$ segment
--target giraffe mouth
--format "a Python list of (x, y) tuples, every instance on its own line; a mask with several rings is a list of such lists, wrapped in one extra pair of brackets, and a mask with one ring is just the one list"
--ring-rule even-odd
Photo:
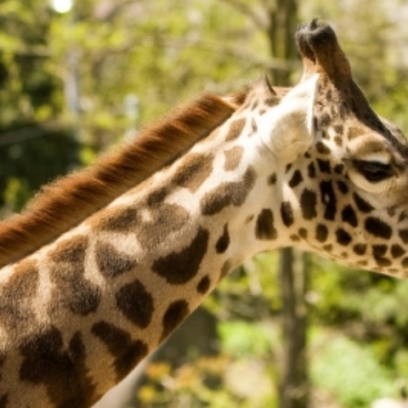
[(325, 76), (339, 88), (343, 87), (352, 80), (350, 65), (346, 56), (340, 47), (335, 33), (331, 26), (326, 23), (320, 23), (316, 18), (309, 23), (301, 25), (296, 34), (296, 41), (298, 49), (302, 56), (304, 65), (304, 77), (308, 77), (316, 73), (322, 74)]

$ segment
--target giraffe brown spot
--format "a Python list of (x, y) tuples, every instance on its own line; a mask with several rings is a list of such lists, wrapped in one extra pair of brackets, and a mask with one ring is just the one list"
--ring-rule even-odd
[(150, 207), (156, 207), (163, 203), (168, 193), (167, 188), (165, 187), (161, 187), (153, 191), (148, 195), (147, 200), (147, 205)]
[(294, 234), (290, 236), (290, 239), (295, 242), (299, 242), (300, 241), (300, 237), (297, 235)]
[(124, 233), (132, 231), (135, 227), (137, 225), (138, 215), (136, 208), (129, 207), (127, 208), (116, 208), (104, 210), (101, 217), (98, 221), (96, 228), (105, 231), (109, 231), (120, 232)]
[(288, 173), (291, 169), (293, 165), (294, 164), (291, 163), (287, 164), (285, 169), (285, 173)]
[(344, 126), (340, 124), (341, 125), (334, 125), (334, 127), (333, 127), (336, 134), (341, 135), (342, 135), (344, 130)]
[(354, 210), (351, 205), (347, 205), (342, 211), (341, 215), (342, 217), (342, 221), (347, 223), (354, 227), (357, 227), (358, 223), (357, 216)]
[(325, 113), (322, 114), (320, 118), (320, 124), (322, 128), (326, 128), (330, 125), (331, 121), (331, 118), (329, 114), (325, 112)]
[(100, 290), (97, 285), (87, 280), (84, 276), (85, 271), (84, 266), (86, 251), (88, 247), (88, 239), (84, 236), (78, 236), (61, 242), (49, 255), (51, 261), (50, 272), (50, 280), (55, 285), (53, 298), (51, 302), (51, 308), (55, 311), (62, 307), (68, 308), (73, 314), (86, 315), (96, 310), (100, 301)]
[(364, 134), (365, 133), (364, 130), (358, 127), (350, 127), (348, 131), (348, 139), (351, 140), (360, 136)]
[(6, 359), (6, 352), (4, 350), (0, 350), (0, 384), (2, 380), (3, 382), (3, 373), (1, 371), (3, 365)]
[(346, 246), (352, 241), (352, 237), (351, 236), (348, 232), (341, 228), (338, 228), (336, 231), (336, 236), (337, 242), (341, 245)]
[(258, 128), (257, 124), (254, 118), (252, 118), (251, 123), (251, 125), (252, 133), (256, 133), (258, 129)]
[(134, 259), (127, 255), (118, 251), (111, 243), (98, 242), (97, 244), (95, 253), (96, 261), (99, 271), (107, 278), (114, 278), (124, 273), (129, 271), (135, 267), (136, 263)]
[(212, 171), (213, 167), (213, 161), (214, 159), (213, 155), (200, 154), (194, 153), (190, 153), (184, 160), (181, 165), (173, 179), (175, 184), (188, 189), (192, 192), (198, 191), (198, 189), (210, 175)]
[(230, 241), (230, 239), (228, 231), (228, 224), (225, 224), (224, 228), (223, 233), (216, 243), (216, 249), (217, 253), (224, 253), (227, 249), (229, 245)]
[(226, 276), (231, 270), (233, 266), (233, 262), (232, 259), (227, 259), (223, 264), (221, 268), (219, 280), (220, 280)]
[(1, 395), (0, 398), (0, 408), (7, 408), (8, 406), (9, 400), (8, 393)]
[(175, 284), (184, 284), (191, 280), (198, 272), (202, 260), (207, 250), (209, 239), (209, 231), (200, 227), (198, 230), (196, 235), (188, 246), (178, 252), (173, 252), (166, 256), (159, 258), (153, 262), (152, 270), (156, 273), (165, 278), (168, 283)]
[(391, 265), (392, 265), (392, 263), (389, 259), (383, 258), (375, 258), (375, 260), (378, 266), (382, 268), (387, 267)]
[(289, 186), (292, 188), (294, 188), (300, 184), (303, 180), (303, 178), (301, 172), (298, 170), (296, 170), (293, 175), (290, 181), (289, 182)]
[(326, 173), (330, 174), (331, 173), (331, 169), (330, 162), (327, 160), (317, 159), (317, 162), (319, 169), (322, 173)]
[(184, 319), (189, 313), (189, 307), (187, 301), (183, 300), (177, 300), (170, 304), (165, 313), (162, 321), (163, 329), (161, 337), (161, 340), (164, 340)]
[(277, 178), (276, 173), (274, 173), (268, 177), (267, 184), (270, 185), (275, 185), (277, 180)]
[(349, 189), (347, 185), (347, 184), (342, 181), (337, 181), (337, 185), (339, 190), (340, 190), (341, 193), (346, 194), (348, 193)]
[(316, 193), (313, 191), (306, 188), (302, 193), (300, 199), (300, 204), (303, 217), (307, 220), (310, 220), (316, 217), (317, 215), (316, 207), (317, 201)]
[(35, 320), (35, 314), (33, 310), (33, 302), (37, 293), (39, 282), (39, 272), (35, 261), (27, 260), (23, 260), (16, 266), (13, 274), (0, 288), (0, 320), (1, 324), (6, 326), (8, 330), (16, 329), (20, 332), (30, 326)]
[(406, 244), (408, 243), (408, 229), (401, 229), (403, 230), (399, 230), (398, 233), (403, 242)]
[(341, 136), (335, 136), (334, 139), (335, 144), (340, 147), (342, 147), (343, 144), (343, 140)]
[(368, 263), (367, 261), (363, 260), (359, 261), (356, 263), (356, 264), (362, 267), (367, 267)]
[(304, 157), (307, 159), (311, 159), (312, 155), (311, 157), (310, 151), (309, 153), (308, 151), (304, 153)]
[(366, 253), (367, 245), (365, 244), (356, 244), (355, 246), (354, 244), (353, 251), (358, 255), (364, 255)]
[(85, 236), (76, 236), (70, 239), (67, 239), (58, 244), (56, 248), (50, 252), (49, 256), (51, 261), (58, 263), (66, 262), (71, 263), (80, 264), (84, 262), (86, 252), (88, 244), (88, 238)]
[(300, 228), (298, 232), (299, 236), (304, 239), (307, 239), (308, 233), (308, 231), (304, 228)]
[(142, 283), (137, 278), (136, 280), (121, 287), (115, 296), (117, 306), (124, 316), (134, 324), (141, 328), (145, 328), (150, 324), (154, 308), (154, 303), (151, 294), (147, 291)]
[(344, 165), (342, 164), (336, 164), (334, 168), (334, 171), (335, 173), (340, 175), (343, 174), (344, 169)]
[(402, 259), (402, 263), (401, 261), (403, 267), (408, 267), (408, 257), (406, 257)]
[(31, 335), (24, 340), (20, 347), (20, 351), (22, 359), (19, 374), (21, 380), (26, 381), (32, 384), (43, 384), (54, 407), (70, 407), (87, 408), (94, 399), (93, 395), (94, 387), (90, 384), (87, 376), (84, 377), (83, 366), (83, 360), (77, 366), (78, 349), (64, 350), (62, 337), (60, 331), (54, 327), (51, 326), (38, 333)]
[(228, 142), (237, 139), (240, 135), (244, 127), (246, 122), (246, 118), (240, 118), (242, 119), (237, 119), (231, 122), (229, 126), (229, 130), (228, 132), (225, 140)]
[(137, 226), (134, 231), (135, 231), (137, 238), (145, 250), (153, 250), (158, 246), (171, 234), (181, 229), (186, 224), (189, 219), (189, 214), (187, 210), (180, 205), (164, 203), (154, 208), (150, 208), (149, 218), (147, 221), (140, 219)]
[(326, 155), (331, 153), (331, 151), (327, 145), (321, 141), (318, 141), (316, 144), (316, 148), (318, 152), (318, 153)]
[(277, 238), (277, 232), (274, 226), (274, 219), (272, 211), (269, 209), (263, 209), (258, 216), (256, 221), (255, 232), (256, 237), (261, 240), (271, 240)]
[(330, 181), (322, 181), (320, 184), (321, 201), (325, 207), (324, 214), (324, 218), (328, 220), (334, 220), (337, 209), (336, 204), (336, 199), (332, 184)]
[(407, 216), (404, 211), (402, 211), (399, 216), (398, 218), (398, 222), (401, 222), (407, 219)]
[(203, 294), (207, 293), (210, 287), (211, 281), (208, 275), (206, 275), (201, 279), (197, 285), (197, 289), (196, 287), (198, 293)]
[(256, 174), (254, 168), (249, 167), (245, 173), (241, 181), (233, 182), (225, 182), (206, 194), (201, 201), (201, 210), (203, 215), (213, 215), (219, 212), (225, 208), (231, 205), (238, 207), (244, 203), (248, 195), (252, 189), (255, 183)]
[(354, 193), (354, 199), (356, 204), (358, 208), (361, 212), (367, 213), (371, 212), (374, 208), (366, 201), (359, 196), (358, 194)]
[(92, 326), (91, 332), (106, 345), (110, 353), (114, 358), (114, 365), (118, 382), (124, 378), (148, 353), (148, 346), (142, 340), (133, 340), (128, 332), (112, 324), (105, 321), (100, 321)]
[(229, 149), (224, 152), (225, 157), (224, 170), (227, 171), (231, 171), (236, 169), (240, 163), (244, 152), (243, 148), (240, 146), (236, 146)]
[(264, 101), (267, 106), (272, 107), (277, 105), (280, 101), (281, 100), (277, 97), (272, 97), (265, 99), (265, 101)]
[(316, 238), (319, 242), (323, 242), (322, 243), (326, 241), (328, 237), (328, 228), (323, 224), (318, 224), (316, 228)]
[(327, 244), (323, 246), (323, 250), (329, 253), (331, 253), (333, 249), (333, 245), (331, 244)]
[(308, 166), (308, 177), (312, 179), (314, 179), (316, 175), (316, 171), (315, 166), (313, 162), (310, 162)]
[(397, 258), (405, 254), (406, 251), (399, 245), (397, 244), (393, 244), (391, 247), (391, 254), (393, 258)]
[(86, 349), (82, 337), (82, 335), (78, 330), (72, 337), (69, 343), (68, 353), (75, 367), (76, 373), (76, 377), (81, 389), (84, 393), (84, 397), (86, 405), (91, 405), (93, 401), (97, 399), (95, 396), (96, 389), (92, 381), (92, 378), (86, 365)]
[(318, 130), (319, 128), (319, 124), (318, 120), (316, 116), (313, 116), (313, 129)]
[(293, 224), (294, 220), (294, 217), (292, 207), (290, 203), (291, 202), (282, 202), (281, 207), (281, 214), (282, 220), (285, 226), (288, 227)]
[(388, 247), (385, 245), (373, 245), (372, 248), (374, 258), (382, 258), (386, 254)]
[(368, 232), (377, 237), (385, 239), (390, 239), (392, 234), (392, 230), (390, 226), (379, 219), (374, 217), (368, 217), (365, 222), (365, 228)]

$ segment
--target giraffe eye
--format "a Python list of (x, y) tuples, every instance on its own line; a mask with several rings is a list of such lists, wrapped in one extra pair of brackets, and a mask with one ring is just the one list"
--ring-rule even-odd
[(357, 160), (353, 162), (356, 169), (369, 181), (374, 183), (382, 181), (393, 176), (394, 174), (392, 167), (388, 164), (376, 161), (367, 161)]

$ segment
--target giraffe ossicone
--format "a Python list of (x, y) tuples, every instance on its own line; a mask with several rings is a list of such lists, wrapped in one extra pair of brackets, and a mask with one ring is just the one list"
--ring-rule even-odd
[(301, 82), (290, 90), (271, 86), (265, 81), (258, 82), (243, 92), (224, 98), (206, 95), (180, 109), (167, 119), (146, 130), (132, 143), (88, 169), (51, 184), (34, 201), (27, 211), (0, 224), (0, 407), (88, 407), (128, 374), (137, 363), (160, 344), (232, 268), (260, 252), (287, 246), (293, 246), (320, 254), (345, 264), (406, 278), (408, 265), (408, 210), (406, 197), (408, 184), (408, 144), (398, 128), (376, 115), (353, 80), (349, 63), (329, 25), (312, 22), (301, 27), (295, 37), (305, 65)]

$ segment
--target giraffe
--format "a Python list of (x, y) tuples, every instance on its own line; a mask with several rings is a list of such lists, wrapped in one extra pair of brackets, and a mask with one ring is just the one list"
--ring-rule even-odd
[(274, 88), (266, 81), (258, 81), (248, 88), (229, 97), (204, 95), (143, 132), (136, 140), (87, 169), (57, 181), (44, 188), (25, 212), (0, 223), (0, 407), (89, 407), (131, 371), (143, 357), (156, 348), (182, 322), (229, 271), (259, 252), (290, 246), (317, 253), (339, 262), (403, 278), (407, 277), (408, 210), (406, 203), (408, 156), (408, 144), (398, 128), (375, 114), (352, 77), (350, 66), (331, 26), (315, 21), (300, 27), (295, 37), (303, 62), (303, 74), (299, 84), (291, 89)]

